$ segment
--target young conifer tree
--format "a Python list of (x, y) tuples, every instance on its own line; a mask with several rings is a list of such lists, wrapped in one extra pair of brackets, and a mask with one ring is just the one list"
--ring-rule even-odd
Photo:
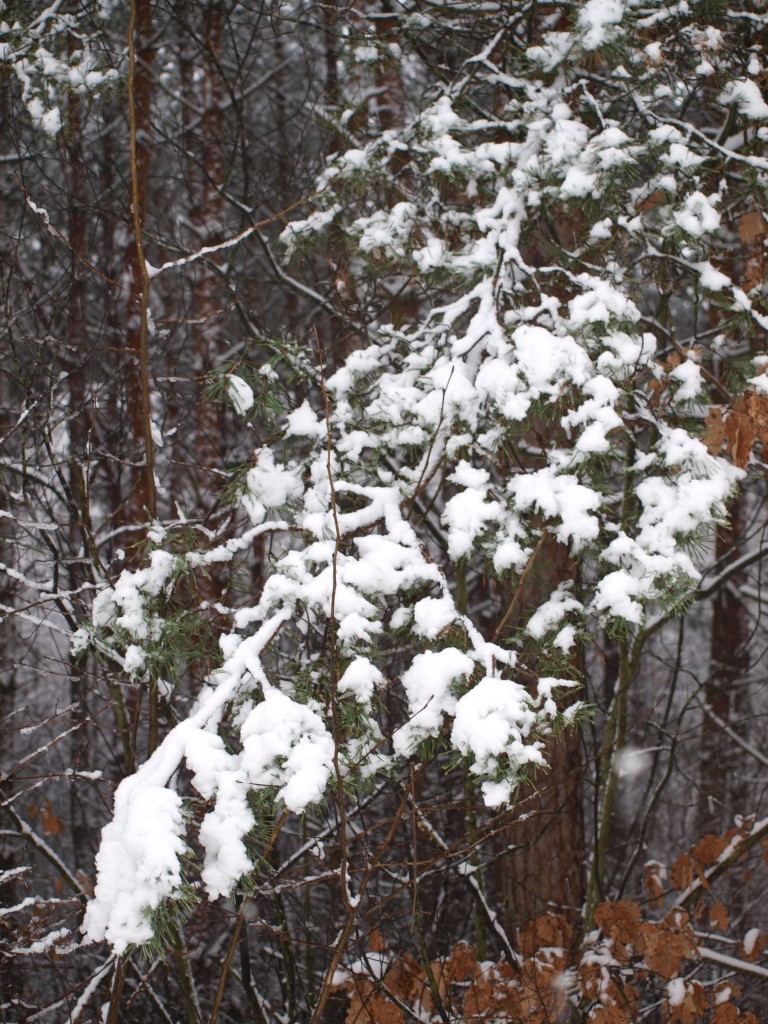
[[(729, 441), (704, 438), (704, 415), (720, 364), (733, 351), (749, 357), (749, 339), (768, 326), (759, 289), (747, 292), (727, 249), (739, 220), (763, 203), (768, 162), (761, 154), (768, 113), (757, 79), (763, 70), (753, 22), (737, 11), (699, 22), (695, 12), (592, 1), (568, 15), (488, 15), (475, 53), (435, 80), (404, 127), (377, 132), (357, 119), (354, 145), (332, 157), (317, 186), (316, 211), (282, 234), (288, 257), (298, 259), (330, 225), (346, 242), (367, 339), (331, 374), (318, 356), (313, 396), (283, 418), (280, 438), (255, 453), (239, 498), (251, 522), (240, 534), (209, 550), (178, 551), (172, 531), (158, 530), (146, 567), (125, 574), (96, 598), (92, 625), (76, 638), (119, 656), (133, 677), (156, 671), (166, 634), (162, 610), (186, 572), (242, 558), (257, 537), (270, 537), (271, 567), (262, 592), (234, 612), (220, 639), (221, 661), (190, 714), (169, 731), (149, 760), (119, 787), (98, 860), (99, 882), (84, 925), (91, 939), (106, 937), (118, 952), (152, 938), (154, 914), (183, 888), (191, 851), (178, 770), (186, 765), (194, 791), (209, 806), (197, 831), (203, 887), (210, 899), (229, 894), (253, 868), (245, 842), (267, 803), (299, 815), (332, 793), (341, 800), (383, 772), (396, 774), (445, 748), (466, 759), (489, 808), (507, 803), (530, 766), (544, 766), (543, 738), (579, 717), (580, 704), (561, 699), (580, 683), (572, 655), (600, 626), (616, 637), (620, 668), (607, 712), (602, 794), (589, 898), (594, 906), (612, 811), (614, 760), (625, 742), (627, 700), (645, 641), (697, 593), (700, 560), (744, 471), (725, 456)], [(564, 551), (570, 568), (522, 623), (514, 617), (518, 594), (548, 544)], [(411, 290), (418, 315), (396, 325), (381, 320), (382, 301), (395, 287)], [(743, 360), (739, 387), (761, 404), (768, 398), (763, 356)], [(402, 22), (403, 43), (438, 30), (416, 10)], [(233, 374), (226, 385), (235, 407), (248, 414), (253, 390)], [(482, 578), (487, 599), (473, 602)]]

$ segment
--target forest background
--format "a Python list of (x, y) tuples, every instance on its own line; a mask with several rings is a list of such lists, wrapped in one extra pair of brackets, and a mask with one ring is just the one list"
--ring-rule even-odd
[(2, 374), (0, 378), (0, 1019), (5, 1021), (516, 1022), (756, 1022), (768, 1007), (768, 930), (763, 901), (768, 853), (765, 651), (762, 575), (767, 550), (764, 460), (768, 436), (766, 7), (764, 2), (380, 0), (312, 2), (6, 0), (0, 6)]

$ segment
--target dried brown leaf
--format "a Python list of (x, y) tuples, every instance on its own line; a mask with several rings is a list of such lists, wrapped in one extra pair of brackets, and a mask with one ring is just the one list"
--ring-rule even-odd
[(632, 942), (636, 938), (641, 920), (641, 912), (639, 904), (632, 900), (624, 900), (620, 901), (606, 901), (599, 904), (595, 912), (595, 920), (607, 936), (615, 938), (624, 943)]
[(749, 389), (742, 395), (746, 413), (754, 424), (758, 440), (764, 445), (768, 443), (768, 395), (758, 393)]
[(716, 901), (709, 909), (709, 920), (712, 927), (724, 930), (728, 927), (729, 921), (729, 916), (725, 907), (722, 902)]
[(680, 891), (684, 890), (693, 882), (694, 876), (694, 867), (693, 862), (689, 854), (683, 854), (671, 865), (670, 876), (670, 882), (672, 887)]
[(720, 856), (729, 844), (723, 837), (715, 834), (708, 834), (703, 837), (691, 850), (692, 855), (699, 865), (706, 867), (715, 864)]
[(666, 980), (670, 980), (679, 975), (682, 961), (698, 958), (698, 950), (688, 914), (684, 911), (678, 909), (671, 911), (660, 923), (646, 922), (640, 926), (637, 947), (649, 969)]
[(494, 1003), (492, 986), (487, 976), (483, 975), (474, 981), (465, 994), (463, 1003), (462, 1012), (464, 1018), (471, 1020), (483, 1020), (492, 1013)]
[(62, 835), (65, 831), (65, 824), (54, 814), (50, 800), (46, 800), (43, 806), (41, 816), (41, 821), (44, 832), (48, 835)]
[(647, 862), (644, 866), (645, 875), (643, 881), (643, 886), (647, 896), (647, 906), (653, 909), (660, 908), (663, 904), (663, 899), (666, 888), (663, 880), (666, 874), (665, 867), (660, 862), (653, 860)]
[(739, 220), (739, 235), (741, 242), (748, 245), (758, 243), (768, 232), (768, 226), (761, 211), (757, 210), (752, 210), (741, 216)]
[(627, 1011), (619, 1007), (613, 1006), (599, 1006), (592, 1009), (588, 1018), (589, 1024), (629, 1024), (629, 1017)]
[(540, 916), (527, 923), (519, 932), (519, 944), (520, 952), (526, 956), (532, 956), (539, 950), (543, 948), (558, 948), (566, 950), (570, 947), (573, 937), (573, 929), (566, 916), (559, 914), (549, 913)]
[(726, 449), (736, 466), (740, 468), (745, 468), (749, 460), (752, 448), (757, 438), (757, 432), (754, 424), (747, 414), (734, 410), (725, 418), (724, 429), (726, 441)]
[(725, 445), (726, 437), (724, 428), (723, 413), (723, 406), (711, 406), (707, 411), (705, 422), (706, 426), (701, 436), (702, 443), (706, 446), (709, 453), (715, 455), (720, 453)]
[(399, 999), (404, 1002), (414, 1002), (421, 998), (427, 987), (426, 974), (420, 964), (407, 953), (400, 956), (388, 970), (385, 979), (388, 990)]
[(474, 976), (478, 969), (478, 965), (474, 948), (465, 943), (461, 942), (454, 946), (448, 959), (443, 966), (443, 977), (448, 985), (465, 981)]
[(717, 1007), (712, 1018), (712, 1024), (736, 1024), (740, 1019), (740, 1015), (738, 1009), (730, 1003), (724, 1003)]
[(352, 996), (346, 1018), (346, 1024), (405, 1024), (401, 1009), (382, 993), (374, 991), (364, 994), (357, 991)]
[(748, 258), (745, 260), (743, 273), (741, 277), (741, 285), (744, 292), (748, 293), (763, 283), (764, 277), (764, 267), (762, 255), (760, 254)]
[(639, 201), (636, 205), (637, 212), (646, 212), (653, 209), (667, 201), (668, 192), (660, 187), (653, 192), (643, 200)]
[(737, 466), (744, 468), (747, 464), (753, 447), (756, 442), (768, 447), (768, 396), (748, 390), (734, 402), (731, 409), (724, 418), (723, 429), (725, 449)]
[(613, 902), (604, 902), (598, 905), (595, 914), (595, 919), (605, 935), (611, 942), (614, 956), (620, 963), (625, 964), (631, 959), (632, 947), (636, 941), (641, 920), (641, 913), (639, 904), (635, 901), (625, 900)]

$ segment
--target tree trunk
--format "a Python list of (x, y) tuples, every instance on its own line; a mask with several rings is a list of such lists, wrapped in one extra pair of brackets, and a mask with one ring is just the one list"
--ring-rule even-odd
[[(581, 738), (578, 729), (569, 728), (556, 738), (547, 741), (544, 753), (550, 767), (547, 772), (521, 787), (510, 813), (511, 821), (500, 830), (499, 838), (507, 852), (496, 861), (489, 880), (501, 903), (505, 927), (511, 935), (516, 928), (547, 911), (565, 912), (575, 925), (580, 914), (585, 892), (586, 841), (583, 808), (583, 763)], [(528, 577), (523, 583), (516, 607), (515, 621), (507, 624), (511, 628), (522, 625), (536, 608), (547, 599), (557, 584), (575, 576), (576, 569), (566, 550), (553, 538), (546, 538)], [(584, 668), (580, 647), (573, 659), (574, 672), (580, 674)]]
[(152, 458), (153, 444), (149, 427), (148, 335), (147, 324), (148, 283), (144, 261), (142, 236), (146, 215), (152, 148), (152, 127), (151, 112), (153, 88), (153, 62), (154, 58), (152, 5), (149, 0), (133, 0), (132, 8), (133, 40), (135, 51), (131, 74), (133, 83), (130, 112), (132, 144), (131, 163), (132, 193), (131, 197), (132, 221), (132, 238), (129, 248), (130, 283), (126, 314), (126, 348), (129, 364), (127, 393), (128, 413), (133, 443), (128, 491), (123, 504), (123, 522), (132, 525), (155, 515), (155, 489)]
[[(198, 384), (196, 446), (196, 461), (200, 503), (204, 512), (209, 513), (214, 507), (218, 481), (216, 470), (220, 468), (223, 451), (223, 433), (222, 406), (203, 397), (211, 374), (219, 368), (223, 347), (222, 328), (225, 300), (221, 274), (209, 257), (200, 263), (195, 283), (192, 316), (196, 340), (196, 375)], [(224, 182), (223, 120), (222, 116), (223, 86), (220, 64), (223, 14), (222, 5), (216, 0), (209, 0), (204, 12), (202, 30), (204, 46), (199, 90), (202, 113), (201, 147), (202, 163), (199, 169), (199, 190), (193, 216), (196, 244), (201, 247), (215, 245), (222, 240), (222, 200), (220, 192)]]

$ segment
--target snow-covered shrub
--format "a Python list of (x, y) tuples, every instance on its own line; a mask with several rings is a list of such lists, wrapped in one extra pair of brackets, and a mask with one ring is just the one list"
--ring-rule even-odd
[[(262, 591), (235, 611), (220, 640), (221, 660), (189, 715), (172, 728), (145, 764), (120, 786), (98, 860), (99, 880), (84, 926), (90, 939), (107, 938), (118, 952), (148, 938), (147, 917), (181, 886), (179, 855), (193, 844), (175, 786), (183, 768), (207, 809), (193, 840), (203, 849), (202, 882), (210, 898), (229, 893), (251, 868), (248, 844), (263, 799), (298, 814), (325, 798), (446, 748), (466, 758), (489, 807), (509, 801), (526, 769), (545, 765), (544, 739), (580, 712), (568, 693), (579, 682), (573, 659), (580, 641), (599, 623), (620, 638), (620, 673), (607, 729), (620, 751), (628, 685), (644, 640), (697, 588), (697, 548), (726, 516), (727, 502), (742, 472), (701, 438), (711, 353), (697, 338), (704, 332), (714, 351), (765, 321), (758, 292), (748, 294), (718, 258), (732, 219), (740, 214), (740, 173), (763, 181), (768, 164), (750, 150), (766, 107), (756, 94), (760, 62), (731, 55), (727, 81), (716, 67), (717, 40), (699, 35), (692, 16), (591, 0), (564, 31), (544, 31), (538, 44), (515, 52), (513, 27), (505, 28), (400, 130), (379, 133), (332, 159), (321, 179), (317, 210), (283, 233), (288, 253), (297, 255), (331, 224), (347, 244), (351, 272), (364, 284), (368, 340), (329, 375), (315, 373), (316, 405), (306, 401), (286, 417), (280, 441), (256, 452), (240, 499), (252, 526), (219, 547), (174, 556), (189, 570), (243, 558), (256, 538), (270, 537), (271, 564)], [(120, 626), (131, 629), (130, 666), (143, 664), (157, 630), (134, 623), (145, 589), (134, 572), (96, 602), (93, 635), (104, 645)], [(511, 617), (528, 574), (553, 546), (568, 556), (569, 578), (552, 578), (550, 595), (513, 630)], [(646, 38), (654, 19), (678, 18), (674, 68)], [(386, 321), (387, 283), (413, 296), (420, 315)], [(150, 793), (162, 794), (167, 813), (143, 817), (146, 835), (131, 826)], [(741, 128), (731, 147), (713, 139), (710, 120), (728, 118)], [(467, 597), (480, 579), (495, 580), (496, 592), (477, 605)], [(697, 114), (688, 125), (679, 120), (684, 95)], [(703, 312), (718, 320), (718, 333), (700, 329)], [(481, 112), (483, 95), (495, 91), (504, 100)], [(132, 589), (140, 596), (117, 609), (116, 595)], [(243, 414), (251, 407), (237, 387), (232, 399)], [(511, 34), (510, 65), (501, 67), (506, 32)]]

